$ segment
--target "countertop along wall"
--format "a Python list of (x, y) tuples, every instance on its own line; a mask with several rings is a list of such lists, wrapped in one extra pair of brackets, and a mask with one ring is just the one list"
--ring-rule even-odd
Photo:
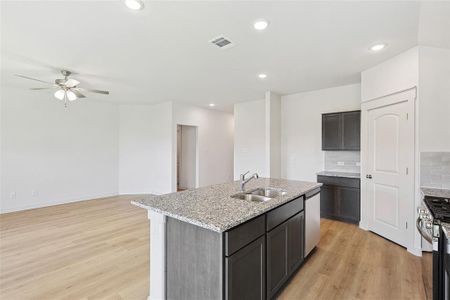
[(324, 153), (321, 149), (321, 113), (357, 110), (361, 107), (361, 94), (360, 84), (348, 85), (282, 96), (281, 101), (281, 177), (286, 179), (297, 180), (316, 181), (316, 173), (320, 171), (324, 170)]

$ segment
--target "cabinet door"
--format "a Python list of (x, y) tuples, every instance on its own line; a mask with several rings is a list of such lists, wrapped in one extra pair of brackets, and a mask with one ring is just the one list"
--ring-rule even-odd
[(225, 257), (225, 279), (226, 283), (225, 288), (225, 300), (238, 299), (261, 300), (265, 299), (265, 289), (266, 291), (265, 280), (266, 273), (265, 264), (265, 235), (252, 242), (229, 257)]
[(337, 215), (337, 205), (335, 197), (335, 187), (333, 186), (328, 185), (324, 185), (321, 187), (320, 196), (320, 205), (321, 217), (332, 217)]
[(360, 190), (355, 188), (341, 187), (337, 187), (337, 191), (336, 196), (337, 200), (339, 203), (339, 217), (345, 220), (350, 222), (357, 223), (360, 221)]
[(322, 150), (341, 150), (343, 145), (342, 144), (342, 121), (340, 112), (335, 114), (322, 114)]
[(288, 274), (287, 258), (288, 256), (288, 229), (287, 222), (280, 225), (271, 231), (267, 233), (267, 292), (268, 298), (271, 298), (278, 290), (283, 284), (287, 278)]
[(353, 112), (346, 112), (342, 114), (342, 118), (343, 126), (342, 124), (343, 142), (343, 150), (360, 150), (360, 111)]
[(288, 234), (287, 263), (288, 273), (290, 274), (295, 271), (302, 262), (304, 258), (304, 212), (302, 212), (288, 220), (287, 225)]

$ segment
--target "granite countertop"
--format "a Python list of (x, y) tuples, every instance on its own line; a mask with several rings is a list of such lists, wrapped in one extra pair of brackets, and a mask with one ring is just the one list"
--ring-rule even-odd
[(240, 186), (238, 181), (210, 186), (197, 189), (157, 196), (144, 196), (141, 200), (131, 201), (135, 205), (192, 224), (220, 233), (228, 230), (246, 221), (264, 213), (308, 192), (321, 186), (321, 183), (276, 179), (260, 178), (255, 180), (251, 180), (246, 186), (246, 190), (262, 187), (269, 187), (280, 188), (286, 190), (286, 194), (261, 203), (232, 198), (229, 196), (240, 192)]
[(340, 177), (351, 178), (355, 178), (360, 179), (360, 173), (341, 172), (337, 171), (320, 171), (322, 172), (318, 172), (317, 175), (325, 176)]
[(423, 195), (423, 196), (438, 197), (446, 198), (450, 198), (450, 189), (428, 188), (430, 187), (421, 187), (421, 191)]

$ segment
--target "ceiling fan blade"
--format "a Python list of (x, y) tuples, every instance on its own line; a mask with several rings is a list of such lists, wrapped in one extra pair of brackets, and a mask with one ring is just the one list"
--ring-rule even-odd
[(65, 86), (69, 88), (72, 88), (77, 86), (80, 82), (74, 79), (69, 79), (65, 82)]
[(84, 88), (83, 90), (90, 92), (102, 94), (107, 95), (109, 95), (109, 91), (106, 91), (94, 89), (86, 89)]
[(78, 98), (85, 98), (87, 97), (83, 94), (77, 89), (70, 89), (77, 97)]
[(27, 79), (36, 81), (48, 84), (54, 84), (51, 82), (49, 82), (34, 78), (23, 75), (17, 74), (15, 74), (16, 76)]
[(53, 89), (53, 87), (41, 87), (37, 88), (30, 88), (30, 90), (46, 90)]

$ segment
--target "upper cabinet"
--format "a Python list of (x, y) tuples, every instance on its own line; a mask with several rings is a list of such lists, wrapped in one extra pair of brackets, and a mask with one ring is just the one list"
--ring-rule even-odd
[(322, 150), (360, 150), (360, 111), (349, 111), (351, 112), (328, 113), (322, 115)]

